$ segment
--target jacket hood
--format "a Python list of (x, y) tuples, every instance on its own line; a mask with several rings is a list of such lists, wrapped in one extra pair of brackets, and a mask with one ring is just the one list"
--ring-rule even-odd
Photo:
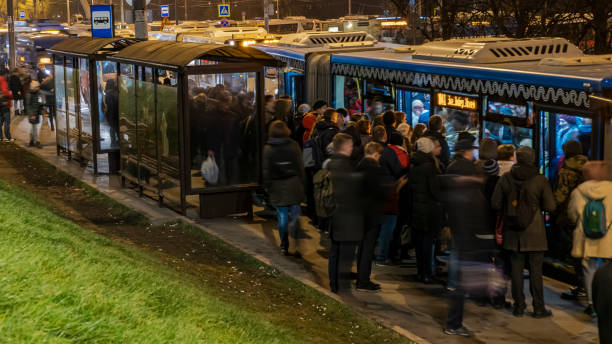
[(602, 199), (608, 197), (612, 197), (612, 181), (601, 181), (591, 180), (580, 184), (577, 188), (583, 196), (586, 196), (592, 199)]
[(577, 155), (565, 160), (564, 159), (563, 167), (573, 170), (577, 172), (581, 173), (583, 167), (588, 160), (587, 156), (581, 155)]
[(524, 181), (538, 174), (538, 171), (536, 167), (532, 165), (527, 164), (520, 164), (516, 163), (511, 169), (511, 174), (513, 178), (519, 181)]
[(411, 159), (411, 163), (414, 165), (420, 165), (424, 164), (428, 162), (433, 162), (434, 160), (433, 156), (429, 153), (425, 153), (420, 151), (416, 151), (413, 155)]

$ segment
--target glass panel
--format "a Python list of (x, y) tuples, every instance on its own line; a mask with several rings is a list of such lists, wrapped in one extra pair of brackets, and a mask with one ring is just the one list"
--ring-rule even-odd
[(533, 147), (533, 130), (534, 129), (514, 126), (508, 123), (503, 123), (505, 124), (484, 121), (484, 138), (491, 138), (497, 140), (499, 144), (511, 144), (516, 147), (525, 146)]
[(479, 126), (480, 128), (478, 112), (470, 111), (465, 111), (444, 107), (436, 107), (434, 112), (442, 117), (444, 124), (446, 135), (446, 137), (449, 147), (451, 157), (455, 152), (454, 147), (458, 136), (460, 132), (467, 132), (477, 138), (479, 135)]
[(98, 61), (96, 65), (97, 66), (98, 98), (98, 109), (100, 128), (100, 148), (102, 151), (119, 149), (119, 113), (118, 102), (119, 92), (117, 80), (117, 63), (108, 61)]
[(149, 66), (144, 69), (144, 81), (140, 79), (136, 82), (137, 114), (138, 124), (137, 129), (137, 133), (140, 151), (140, 175), (141, 185), (146, 187), (157, 188), (158, 182), (157, 140), (155, 108), (154, 87), (152, 70)]
[(381, 81), (371, 81), (367, 80), (366, 82), (364, 100), (365, 98), (367, 112), (371, 120), (373, 120), (375, 116), (381, 114), (385, 111), (390, 110), (395, 110), (395, 104), (393, 88)]
[(359, 113), (363, 112), (363, 106), (361, 98), (361, 92), (360, 83), (358, 78), (354, 78), (342, 76), (335, 76), (334, 83), (335, 97), (334, 98), (336, 108), (346, 108), (350, 114)]
[(527, 105), (521, 105), (492, 101), (488, 101), (487, 113), (496, 114), (513, 117), (522, 118), (527, 118)]
[(68, 150), (72, 152), (77, 152), (77, 143), (79, 135), (79, 128), (77, 127), (76, 106), (76, 77), (73, 66), (73, 59), (69, 57), (66, 57), (66, 90), (65, 90), (67, 102), (67, 111), (68, 121), (66, 130), (68, 139)]
[(119, 79), (119, 123), (120, 137), (121, 159), (121, 166), (122, 176), (134, 182), (138, 182), (138, 140), (136, 130), (138, 124), (137, 119), (135, 105), (135, 69), (133, 65), (129, 65), (121, 64), (121, 75)]
[(397, 102), (399, 111), (401, 111), (407, 114), (405, 121), (413, 127), (419, 123), (427, 124), (431, 115), (430, 110), (431, 95), (429, 93), (415, 92), (407, 90), (397, 90)]
[(264, 86), (266, 95), (272, 95), (276, 97), (281, 93), (284, 94), (285, 90), (279, 90), (278, 68), (272, 67), (265, 67), (265, 73)]
[(177, 77), (175, 72), (159, 70), (158, 75), (165, 76), (163, 81), (157, 84), (157, 109), (159, 154), (161, 170), (160, 172), (161, 180), (161, 193), (165, 200), (180, 204), (180, 177), (179, 168), (180, 164), (179, 151), (179, 136), (177, 110)]
[[(191, 188), (198, 188), (247, 183), (257, 183), (259, 179), (259, 155), (260, 147), (258, 138), (259, 122), (256, 106), (256, 73), (239, 73), (192, 75), (188, 76), (191, 98), (189, 106), (190, 118), (191, 183)], [(219, 170), (219, 179), (217, 183), (206, 182), (199, 172), (203, 162), (207, 157), (214, 158)]]
[(567, 141), (572, 140), (578, 141), (582, 144), (583, 152), (589, 159), (593, 158), (591, 150), (592, 146), (592, 118), (574, 115), (542, 111), (541, 116), (549, 117), (550, 125), (550, 131), (554, 135), (549, 139), (550, 143), (548, 148), (549, 158), (549, 176), (554, 179), (563, 164), (564, 155), (563, 150), (563, 146)]
[(90, 97), (89, 60), (82, 58), (78, 59), (79, 67), (79, 93), (80, 125), (81, 131), (79, 137), (79, 151), (81, 156), (91, 161), (93, 160), (93, 149), (92, 145), (93, 141), (92, 126), (91, 116)]
[(57, 143), (62, 149), (67, 149), (66, 115), (66, 105), (65, 82), (64, 75), (63, 58), (56, 57), (56, 63), (54, 72), (55, 78), (56, 115), (56, 137)]

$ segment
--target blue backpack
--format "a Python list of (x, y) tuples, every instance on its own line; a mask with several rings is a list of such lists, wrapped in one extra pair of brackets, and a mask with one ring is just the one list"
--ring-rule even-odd
[(586, 237), (592, 239), (599, 239), (605, 236), (608, 230), (605, 205), (603, 204), (604, 198), (598, 199), (593, 199), (583, 194), (583, 196), (587, 202), (584, 208), (582, 222), (583, 230)]

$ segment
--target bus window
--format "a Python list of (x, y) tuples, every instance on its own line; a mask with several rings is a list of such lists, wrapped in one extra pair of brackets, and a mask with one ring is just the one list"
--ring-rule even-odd
[[(395, 95), (392, 86), (391, 86), (379, 81), (370, 81), (366, 80), (365, 92), (364, 96), (365, 102), (364, 112), (368, 113), (372, 121), (374, 116), (388, 110), (395, 111)], [(379, 101), (383, 104), (382, 109), (374, 109), (373, 104)]]
[(398, 110), (407, 114), (406, 118), (406, 122), (413, 127), (419, 123), (427, 124), (431, 115), (430, 108), (430, 93), (415, 92), (399, 89), (396, 94)]
[(533, 129), (531, 128), (519, 127), (514, 125), (509, 121), (505, 121), (504, 123), (500, 123), (484, 121), (483, 126), (484, 130), (483, 135), (484, 138), (490, 138), (495, 140), (500, 144), (511, 144), (516, 147), (525, 145), (526, 146), (533, 147)]
[(358, 78), (354, 78), (342, 76), (335, 76), (335, 82), (334, 86), (335, 92), (335, 108), (346, 108), (350, 114), (364, 112), (361, 97), (361, 92), (360, 83)]

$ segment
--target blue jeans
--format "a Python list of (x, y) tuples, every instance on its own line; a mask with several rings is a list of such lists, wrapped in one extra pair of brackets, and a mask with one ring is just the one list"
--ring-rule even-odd
[(4, 137), (7, 139), (11, 139), (10, 130), (10, 109), (4, 108), (0, 110), (0, 139), (2, 139), (2, 125), (4, 128)]
[(389, 249), (391, 241), (393, 238), (393, 233), (397, 223), (397, 215), (383, 215), (381, 219), (381, 229), (378, 240), (379, 246), (378, 254), (376, 258), (377, 262), (382, 262), (386, 261), (389, 257)]
[(601, 265), (611, 260), (610, 259), (600, 258), (582, 258), (582, 264), (584, 279), (584, 284), (587, 295), (587, 300), (590, 305), (593, 303), (592, 298), (592, 284), (595, 274)]
[(282, 207), (275, 207), (277, 213), (279, 233), (280, 241), (281, 241), (280, 248), (287, 250), (289, 249), (289, 242), (288, 238), (289, 232), (289, 226), (294, 227), (299, 220), (301, 209), (300, 204), (288, 206)]

